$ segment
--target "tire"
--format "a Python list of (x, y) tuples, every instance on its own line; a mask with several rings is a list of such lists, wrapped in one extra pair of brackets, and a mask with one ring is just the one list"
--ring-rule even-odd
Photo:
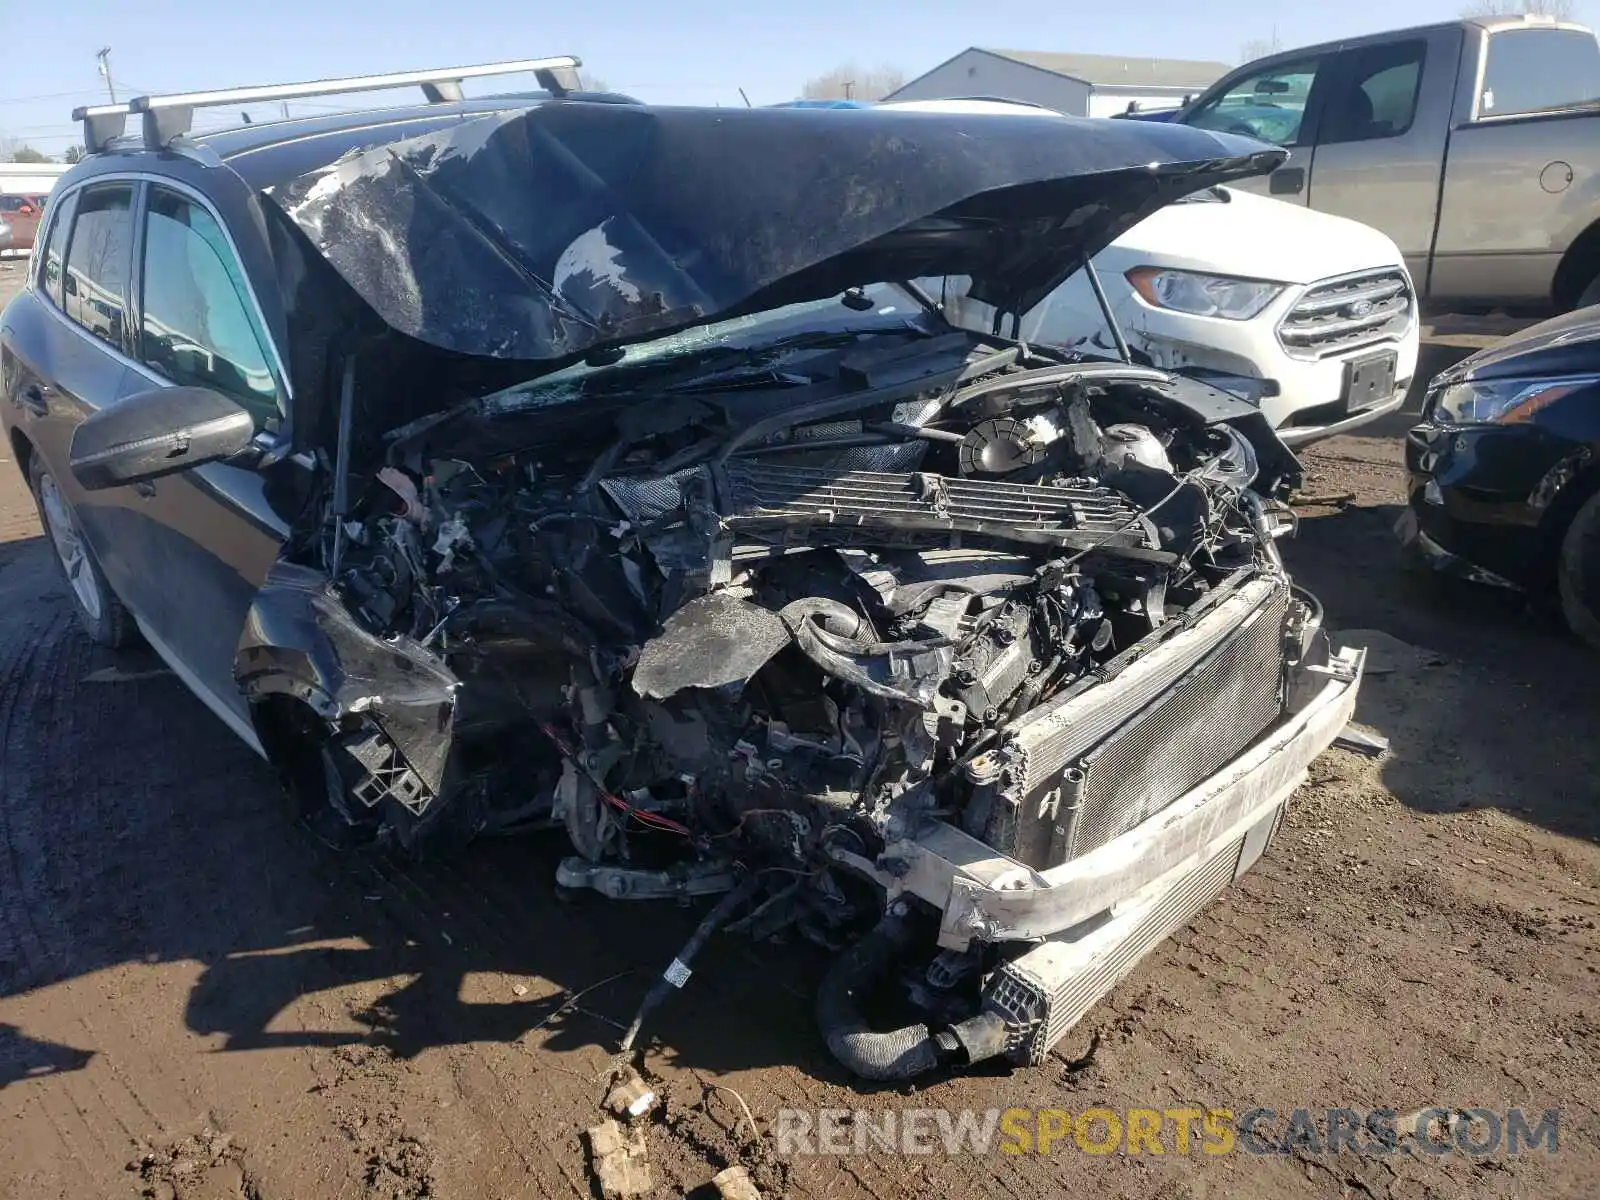
[(1600, 494), (1595, 494), (1581, 507), (1563, 536), (1557, 570), (1558, 590), (1563, 614), (1571, 631), (1595, 650), (1600, 650)]
[(94, 643), (114, 649), (122, 649), (137, 640), (137, 629), (131, 616), (114, 594), (81, 534), (74, 513), (51, 475), (37, 455), (32, 455), (29, 462), (28, 479), (40, 520), (53, 551), (53, 556), (80, 625)]

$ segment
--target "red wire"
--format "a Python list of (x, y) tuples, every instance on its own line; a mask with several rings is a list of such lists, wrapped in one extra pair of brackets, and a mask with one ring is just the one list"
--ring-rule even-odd
[[(594, 782), (591, 778), (601, 799), (620, 811), (644, 824), (688, 838), (693, 838), (693, 832), (686, 826), (671, 819), (638, 809)], [(565, 757), (577, 763), (577, 754), (554, 727), (542, 722), (538, 726)]]

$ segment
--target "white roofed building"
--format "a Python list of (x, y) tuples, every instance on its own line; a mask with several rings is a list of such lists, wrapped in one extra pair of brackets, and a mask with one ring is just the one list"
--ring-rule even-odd
[(1131, 103), (1140, 109), (1171, 108), (1198, 94), (1232, 68), (1223, 62), (979, 48), (970, 47), (902, 86), (885, 100), (917, 100), (962, 97), (986, 97), (1039, 104), (1073, 116), (1110, 116), (1127, 111)]

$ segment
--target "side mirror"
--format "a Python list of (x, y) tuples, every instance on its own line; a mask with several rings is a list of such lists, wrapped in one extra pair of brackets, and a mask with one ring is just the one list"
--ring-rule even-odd
[(198, 387), (169, 387), (136, 393), (84, 420), (73, 433), (68, 460), (74, 476), (87, 491), (147, 481), (233, 456), (249, 447), (255, 432), (253, 419), (241, 405), (215, 391)]

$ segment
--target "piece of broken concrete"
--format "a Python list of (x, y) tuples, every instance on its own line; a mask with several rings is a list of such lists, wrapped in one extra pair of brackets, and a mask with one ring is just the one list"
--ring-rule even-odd
[(591, 1168), (600, 1185), (603, 1196), (608, 1200), (645, 1195), (652, 1189), (652, 1178), (643, 1131), (639, 1128), (626, 1128), (615, 1120), (609, 1118), (586, 1132), (591, 1154)]
[(656, 1106), (657, 1094), (631, 1066), (613, 1085), (605, 1099), (605, 1107), (618, 1117), (635, 1119), (646, 1114)]
[(732, 1165), (714, 1176), (712, 1182), (721, 1200), (761, 1200), (761, 1195), (751, 1179), (745, 1167), (741, 1165)]

